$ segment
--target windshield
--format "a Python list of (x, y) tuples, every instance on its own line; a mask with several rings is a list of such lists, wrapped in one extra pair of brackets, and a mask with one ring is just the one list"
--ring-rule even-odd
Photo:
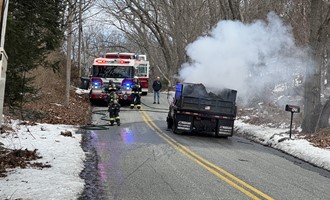
[(133, 78), (134, 76), (134, 67), (130, 66), (100, 66), (94, 65), (92, 71), (92, 75), (93, 77), (112, 78)]

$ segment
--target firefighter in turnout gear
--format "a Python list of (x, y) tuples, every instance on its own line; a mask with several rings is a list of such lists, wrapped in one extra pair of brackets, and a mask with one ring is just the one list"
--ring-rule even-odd
[(120, 105), (118, 102), (118, 96), (117, 91), (118, 93), (118, 87), (111, 81), (109, 81), (109, 87), (107, 90), (107, 91), (109, 94), (107, 99), (108, 103), (108, 109), (110, 121), (110, 125), (113, 126), (114, 124), (115, 121), (117, 125), (120, 126), (120, 119), (119, 115), (120, 109)]
[(139, 109), (141, 108), (141, 100), (142, 88), (140, 83), (138, 79), (138, 77), (134, 77), (133, 82), (131, 88), (132, 89), (131, 92), (131, 98), (132, 96), (131, 101), (130, 108), (133, 109), (136, 104), (138, 110)]

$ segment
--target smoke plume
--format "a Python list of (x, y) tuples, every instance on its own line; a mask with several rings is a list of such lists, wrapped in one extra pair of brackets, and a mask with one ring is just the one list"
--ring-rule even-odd
[(206, 36), (200, 37), (195, 41), (186, 47), (186, 52), (190, 59), (190, 63), (184, 63), (179, 72), (180, 79), (185, 82), (196, 83), (202, 83), (207, 87), (215, 91), (224, 88), (237, 89), (239, 97), (246, 100), (262, 93), (266, 87), (272, 87), (282, 83), (287, 83), (292, 84), (297, 76), (305, 71), (308, 63), (306, 51), (297, 47), (290, 26), (286, 26), (282, 21), (275, 13), (272, 12), (267, 15), (267, 21), (259, 20), (249, 24), (244, 24), (239, 21), (220, 21), (210, 33)]

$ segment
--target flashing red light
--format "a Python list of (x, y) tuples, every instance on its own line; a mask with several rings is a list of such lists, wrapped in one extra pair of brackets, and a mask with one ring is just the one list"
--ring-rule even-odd
[(124, 64), (126, 62), (124, 60), (120, 60), (119, 62), (120, 64)]
[(95, 61), (98, 63), (103, 64), (107, 63), (106, 62), (106, 60), (100, 59)]

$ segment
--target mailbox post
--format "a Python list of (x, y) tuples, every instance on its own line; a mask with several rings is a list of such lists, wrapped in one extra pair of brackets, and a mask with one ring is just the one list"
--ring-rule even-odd
[(294, 113), (298, 113), (300, 112), (300, 108), (299, 106), (291, 105), (286, 105), (285, 107), (285, 111), (291, 112), (291, 118), (290, 127), (289, 138), (291, 139), (292, 128), (293, 116)]

